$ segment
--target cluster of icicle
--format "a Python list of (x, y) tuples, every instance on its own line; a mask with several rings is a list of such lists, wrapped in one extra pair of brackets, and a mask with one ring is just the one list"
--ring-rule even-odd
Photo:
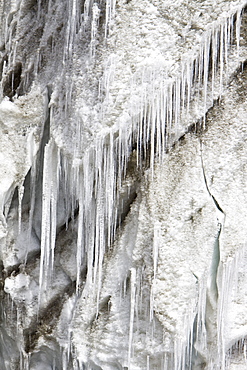
[(222, 274), (220, 290), (221, 292), (219, 298), (217, 316), (217, 326), (218, 330), (217, 335), (218, 348), (219, 364), (221, 365), (221, 369), (223, 370), (227, 369), (231, 361), (232, 354), (234, 347), (239, 349), (239, 355), (246, 360), (246, 338), (236, 338), (236, 343), (226, 343), (225, 338), (225, 331), (229, 325), (227, 321), (227, 315), (226, 315), (229, 303), (232, 299), (236, 300), (237, 294), (239, 287), (239, 279), (241, 279), (241, 284), (244, 288), (246, 285), (246, 275), (241, 274), (241, 268), (245, 267), (246, 253), (246, 244), (244, 243), (236, 252), (233, 256), (229, 256), (226, 262), (222, 264)]
[[(67, 219), (72, 218), (78, 209), (77, 268), (77, 293), (86, 296), (94, 294), (97, 313), (102, 281), (102, 271), (105, 252), (114, 242), (121, 212), (121, 202), (120, 193), (127, 169), (128, 160), (134, 146), (137, 152), (137, 166), (141, 167), (143, 163), (149, 160), (152, 175), (154, 168), (155, 160), (164, 160), (165, 153), (182, 134), (188, 129), (188, 125), (201, 118), (204, 123), (207, 110), (213, 105), (213, 101), (223, 93), (223, 85), (230, 68), (231, 56), (238, 58), (240, 39), (241, 13), (247, 2), (243, 2), (242, 6), (209, 27), (205, 32), (200, 45), (187, 56), (181, 64), (181, 72), (174, 77), (160, 76), (149, 70), (143, 72), (148, 83), (143, 84), (142, 95), (137, 106), (133, 107), (132, 113), (128, 122), (118, 122), (97, 136), (93, 145), (87, 149), (80, 160), (67, 158), (52, 138), (46, 146), (44, 154), (41, 243), (40, 278), (40, 300), (52, 274), (56, 241), (57, 213), (61, 182), (66, 197)], [(67, 29), (64, 56), (64, 64), (72, 56), (79, 13), (77, 0), (69, 0), (70, 14)], [(174, 357), (174, 370), (183, 370), (191, 368), (191, 347), (193, 327), (186, 341), (176, 343)], [(99, 11), (97, 5), (90, 0), (85, 0), (84, 22), (91, 21), (91, 56), (95, 56), (95, 41)], [(135, 317), (135, 286), (136, 272), (134, 266), (131, 271), (131, 308), (128, 362), (130, 366), (132, 351), (133, 324)], [(106, 0), (106, 17), (105, 36), (107, 37), (109, 26), (115, 11), (115, 0)], [(199, 321), (198, 328), (203, 326), (205, 309), (204, 298), (201, 298), (197, 308)], [(87, 273), (86, 280), (82, 292), (81, 283), (81, 270), (86, 267)], [(154, 245), (154, 280), (156, 271), (158, 252)], [(78, 142), (73, 144), (80, 149), (80, 126), (78, 132)], [(10, 48), (14, 66), (15, 62), (15, 48)], [(197, 336), (204, 336), (205, 328)], [(150, 321), (153, 317), (153, 312), (150, 313)], [(7, 38), (6, 45), (12, 41)], [(193, 311), (191, 326), (195, 315)], [(151, 297), (151, 311), (153, 306)]]
[[(66, 195), (67, 209), (71, 216), (78, 210), (77, 268), (77, 293), (86, 296), (94, 294), (96, 311), (99, 304), (102, 280), (102, 270), (105, 252), (113, 244), (121, 211), (120, 192), (127, 168), (128, 160), (133, 147), (137, 149), (137, 166), (141, 167), (143, 162), (149, 158), (151, 170), (153, 174), (155, 160), (163, 160), (167, 150), (187, 129), (192, 119), (204, 121), (207, 110), (213, 105), (213, 101), (223, 93), (223, 84), (229, 69), (229, 62), (231, 55), (238, 59), (240, 37), (241, 15), (245, 2), (243, 6), (217, 22), (213, 23), (203, 36), (201, 45), (191, 53), (181, 65), (181, 73), (174, 78), (157, 79), (154, 71), (150, 72), (151, 84), (145, 84), (139, 106), (134, 108), (129, 122), (117, 123), (97, 136), (93, 145), (86, 150), (80, 160), (66, 158), (51, 138), (45, 148), (43, 186), (41, 255), (40, 270), (40, 290), (43, 291), (52, 272), (56, 239), (56, 219), (60, 185), (62, 180)], [(192, 342), (193, 324), (191, 320), (191, 326), (188, 330), (189, 336), (186, 341), (176, 343), (174, 357), (174, 370), (183, 370), (191, 368)], [(131, 348), (135, 306), (135, 280), (136, 272), (134, 267), (131, 271), (131, 310), (129, 344), (129, 366), (131, 361)], [(197, 308), (199, 322), (197, 326), (202, 329), (198, 337), (205, 336), (204, 318), (205, 308), (205, 295)], [(71, 55), (75, 23), (71, 22), (69, 27), (66, 50)], [(96, 6), (87, 2), (85, 6), (93, 10), (92, 36), (95, 37), (98, 13)], [(80, 270), (86, 265), (87, 272), (86, 281), (81, 292)], [(75, 15), (76, 0), (73, 4), (71, 18)], [(154, 259), (158, 259), (158, 251), (154, 248)], [(112, 9), (111, 5), (107, 3), (107, 9)], [(94, 55), (94, 44), (90, 52)], [(158, 262), (154, 260), (154, 270)], [(150, 312), (151, 321), (154, 313)], [(111, 18), (111, 10), (107, 16)], [(80, 148), (80, 143), (74, 145)], [(154, 305), (150, 302), (151, 310)]]
[[(84, 0), (84, 11), (81, 15), (81, 5), (82, 1), (78, 0), (68, 0), (67, 4), (65, 8), (67, 12), (64, 20), (66, 24), (65, 38), (64, 42), (63, 61), (64, 66), (69, 62), (73, 55), (74, 46), (77, 38), (79, 28), (90, 32), (91, 39), (90, 44), (90, 54), (93, 59), (95, 55), (95, 48), (99, 19), (101, 11), (97, 3), (91, 0)], [(2, 75), (4, 76), (9, 71), (13, 70), (18, 59), (17, 50), (19, 41), (15, 31), (18, 31), (21, 14), (23, 10), (22, 8), (25, 3), (24, 1), (14, 1), (9, 3), (10, 13), (3, 19), (2, 30), (2, 38), (0, 38), (0, 44), (3, 45), (8, 56), (8, 63), (4, 59)], [(42, 56), (42, 48), (37, 48), (37, 54), (27, 58), (28, 62), (22, 72), (24, 79), (24, 90), (26, 86), (28, 86), (31, 68), (33, 67), (35, 77), (37, 77), (41, 62)], [(105, 5), (105, 38), (108, 36), (115, 13), (115, 6), (116, 0), (106, 0)], [(41, 0), (37, 0), (37, 18), (38, 22), (42, 14), (42, 4)], [(47, 13), (48, 15), (52, 13), (51, 11), (53, 4), (52, 0), (49, 0)], [(15, 13), (20, 15), (12, 17)]]

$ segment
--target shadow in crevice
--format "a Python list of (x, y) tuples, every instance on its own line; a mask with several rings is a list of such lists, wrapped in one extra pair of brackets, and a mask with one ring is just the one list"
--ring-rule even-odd
[(22, 87), (22, 64), (21, 62), (17, 62), (13, 68), (2, 81), (3, 91), (3, 95), (8, 97), (12, 101), (13, 98), (16, 94), (16, 96), (20, 96), (24, 94)]

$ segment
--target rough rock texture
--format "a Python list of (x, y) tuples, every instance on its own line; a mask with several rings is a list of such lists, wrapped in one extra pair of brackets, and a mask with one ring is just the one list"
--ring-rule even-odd
[(2, 0), (0, 4), (0, 270), (1, 285), (0, 370), (89, 369), (176, 370), (223, 369), (238, 370), (245, 369), (247, 325), (245, 311), (247, 296), (246, 280), (247, 166), (247, 105), (246, 94), (247, 72), (247, 37), (245, 1), (195, 1), (145, 0), (141, 1), (41, 0)]

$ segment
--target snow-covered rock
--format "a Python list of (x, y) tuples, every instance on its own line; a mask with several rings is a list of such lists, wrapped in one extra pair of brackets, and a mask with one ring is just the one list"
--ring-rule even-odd
[(245, 311), (247, 295), (246, 284), (246, 215), (247, 101), (245, 96), (247, 48), (245, 1), (182, 1), (158, 0), (131, 1), (32, 0), (12, 1), (3, 0), (0, 4), (0, 272), (1, 289), (0, 369), (38, 370), (42, 369), (101, 370), (127, 369), (132, 370), (245, 369), (247, 326)]

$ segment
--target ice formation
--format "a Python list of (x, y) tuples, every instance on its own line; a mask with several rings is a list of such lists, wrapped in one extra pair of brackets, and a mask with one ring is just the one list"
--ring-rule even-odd
[(246, 54), (246, 1), (176, 1), (85, 1), (75, 0), (63, 1), (18, 0), (0, 3), (0, 67), (1, 89), (0, 117), (1, 141), (0, 190), (1, 212), (0, 222), (2, 295), (0, 359), (1, 369), (71, 369), (75, 370), (90, 369), (175, 369), (240, 369), (245, 366), (247, 325), (244, 313), (246, 297), (245, 281), (246, 167), (246, 104), (244, 93)]

